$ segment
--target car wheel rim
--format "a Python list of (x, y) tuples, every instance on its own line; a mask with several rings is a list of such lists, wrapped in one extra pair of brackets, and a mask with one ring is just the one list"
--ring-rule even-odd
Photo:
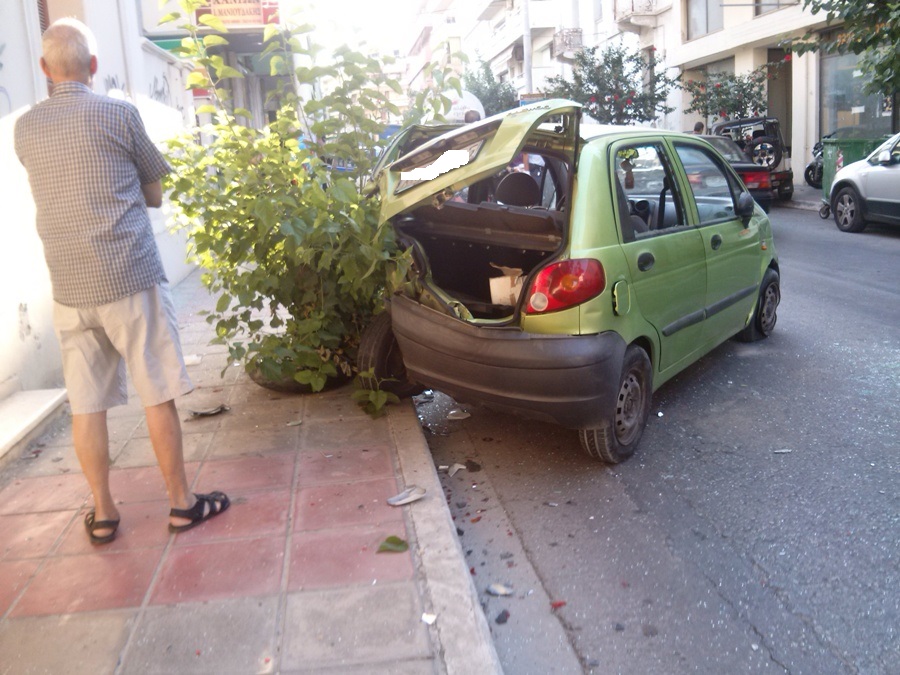
[(837, 211), (839, 221), (842, 225), (847, 226), (851, 224), (853, 220), (855, 212), (855, 208), (854, 201), (848, 195), (844, 195), (840, 199), (836, 206), (836, 213)]
[(627, 374), (622, 383), (618, 397), (615, 420), (615, 430), (618, 441), (623, 445), (630, 444), (640, 429), (642, 394), (641, 381), (636, 372), (632, 371)]
[(772, 283), (767, 286), (763, 295), (763, 300), (760, 313), (760, 328), (764, 335), (769, 335), (775, 327), (777, 317), (777, 308), (780, 298), (780, 293), (776, 284)]

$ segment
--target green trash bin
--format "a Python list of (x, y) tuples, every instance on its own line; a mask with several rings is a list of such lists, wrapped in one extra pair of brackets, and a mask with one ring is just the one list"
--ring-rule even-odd
[(824, 138), (823, 143), (823, 178), (822, 182), (823, 196), (823, 203), (830, 208), (830, 199), (831, 187), (836, 173), (841, 168), (866, 157), (877, 148), (884, 139), (842, 139)]

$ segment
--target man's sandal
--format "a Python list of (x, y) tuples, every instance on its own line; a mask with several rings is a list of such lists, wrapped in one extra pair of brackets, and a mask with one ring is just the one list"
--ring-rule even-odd
[[(99, 521), (95, 520), (95, 511), (91, 510), (85, 517), (84, 522), (91, 544), (96, 545), (100, 545), (108, 543), (115, 539), (120, 521), (119, 519), (113, 520), (105, 520)], [(96, 530), (112, 529), (110, 533), (105, 535), (95, 535)]]
[(229, 498), (223, 492), (215, 491), (208, 494), (194, 494), (197, 500), (192, 508), (186, 509), (171, 508), (170, 517), (184, 518), (192, 521), (184, 525), (177, 526), (170, 523), (168, 527), (170, 533), (182, 532), (190, 529), (210, 518), (227, 510), (230, 505)]

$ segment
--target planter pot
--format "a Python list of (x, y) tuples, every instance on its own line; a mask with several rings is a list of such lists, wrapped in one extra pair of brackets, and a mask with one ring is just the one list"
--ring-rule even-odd
[[(246, 365), (246, 371), (251, 379), (257, 384), (267, 389), (283, 393), (302, 394), (319, 393), (313, 391), (310, 385), (303, 384), (288, 376), (275, 380), (271, 380), (264, 375), (255, 363)], [(339, 371), (336, 376), (328, 378), (322, 391), (327, 391), (347, 384), (352, 379)]]

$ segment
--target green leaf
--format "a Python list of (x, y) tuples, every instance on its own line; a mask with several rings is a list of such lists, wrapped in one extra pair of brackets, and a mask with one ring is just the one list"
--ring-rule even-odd
[(205, 47), (210, 47), (229, 44), (228, 40), (223, 37), (219, 35), (205, 35), (202, 41)]
[(377, 551), (377, 553), (399, 553), (406, 552), (409, 548), (408, 544), (405, 540), (393, 535), (386, 538), (384, 542), (382, 542)]
[(227, 310), (231, 303), (232, 299), (230, 295), (226, 294), (222, 294), (219, 298), (216, 305), (216, 312), (221, 313)]
[(218, 17), (211, 14), (203, 14), (198, 19), (199, 23), (203, 24), (218, 32), (227, 33), (228, 29), (222, 20)]
[(180, 18), (181, 14), (178, 12), (172, 12), (165, 15), (159, 20), (158, 25), (162, 25), (176, 20)]
[(196, 114), (203, 114), (207, 113), (211, 114), (215, 114), (218, 110), (215, 105), (209, 104), (203, 104), (195, 110)]
[(244, 76), (241, 72), (234, 68), (230, 66), (226, 65), (221, 66), (216, 68), (216, 74), (219, 79), (238, 78), (243, 78)]
[(187, 89), (202, 88), (207, 88), (212, 84), (206, 74), (198, 71), (189, 72), (186, 82)]
[(264, 29), (263, 37), (263, 41), (267, 42), (273, 38), (280, 34), (281, 29), (278, 24), (267, 24)]

